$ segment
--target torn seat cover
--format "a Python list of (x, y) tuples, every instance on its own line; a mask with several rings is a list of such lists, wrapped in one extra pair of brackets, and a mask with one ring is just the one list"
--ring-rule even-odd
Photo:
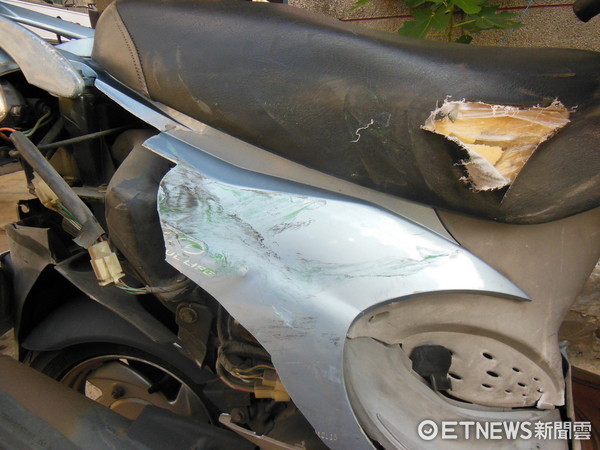
[(499, 189), (509, 185), (513, 182), (527, 161), (540, 144), (551, 137), (569, 122), (569, 110), (557, 100), (549, 106), (523, 108), (501, 105), (491, 105), (478, 102), (456, 101), (445, 101), (442, 106), (433, 111), (422, 128), (443, 135), (466, 150), (468, 156), (461, 162), (465, 166), (468, 176), (468, 180), (476, 190), (484, 190)]
[[(596, 207), (600, 202), (600, 53), (580, 50), (479, 47), (406, 38), (343, 23), (286, 5), (232, 1), (184, 1), (118, 0), (104, 12), (96, 29), (93, 58), (115, 78), (144, 95), (169, 106), (225, 132), (291, 160), (364, 186), (430, 205), (508, 223), (539, 223), (558, 219)], [(558, 100), (570, 113), (566, 124), (543, 139), (507, 188), (478, 191), (464, 181), (465, 146), (440, 134), (421, 129), (432, 112), (447, 99), (475, 104), (498, 105), (520, 109), (547, 108)]]

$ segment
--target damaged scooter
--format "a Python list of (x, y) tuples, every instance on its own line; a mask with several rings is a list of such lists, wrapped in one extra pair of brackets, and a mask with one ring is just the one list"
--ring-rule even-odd
[[(1, 256), (0, 332), (14, 328), (20, 364), (0, 358), (0, 436), (14, 446), (43, 442), (62, 448), (307, 448), (358, 449), (579, 448), (579, 441), (535, 432), (550, 426), (572, 427), (574, 419), (569, 365), (556, 333), (600, 255), (600, 53), (562, 49), (488, 48), (415, 40), (359, 28), (285, 5), (232, 1), (183, 1), (117, 0), (103, 12), (94, 30), (0, 3), (0, 113), (3, 144), (22, 161), (32, 198), (19, 201), (19, 221), (6, 227), (10, 250)], [(48, 43), (23, 25), (57, 33), (60, 42)], [(597, 13), (598, 1), (579, 9), (583, 16)]]

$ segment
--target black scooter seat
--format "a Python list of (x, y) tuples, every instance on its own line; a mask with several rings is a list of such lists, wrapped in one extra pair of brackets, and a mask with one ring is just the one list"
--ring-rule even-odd
[[(144, 95), (232, 135), (294, 161), (352, 182), (422, 203), (509, 223), (539, 223), (559, 219), (600, 205), (600, 53), (578, 50), (479, 47), (411, 39), (361, 28), (284, 5), (230, 1), (188, 1), (118, 0), (103, 13), (96, 30), (93, 58), (112, 76)], [(508, 190), (475, 192), (461, 180), (465, 170), (455, 163), (466, 155), (455, 143), (421, 129), (430, 112), (448, 97), (495, 104), (523, 106), (546, 105), (557, 99), (573, 111), (569, 125), (539, 147)]]

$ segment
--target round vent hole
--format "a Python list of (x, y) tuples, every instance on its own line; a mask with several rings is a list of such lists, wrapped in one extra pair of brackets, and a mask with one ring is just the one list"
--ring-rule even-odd
[(490, 371), (485, 372), (490, 376), (496, 378), (500, 377), (499, 376), (496, 372)]
[(452, 378), (458, 380), (462, 380), (462, 377), (454, 373), (450, 372), (447, 374)]
[(538, 393), (543, 393), (543, 390), (539, 388), (537, 390)]
[(487, 384), (482, 384), (482, 388), (483, 387), (487, 389), (491, 389), (492, 387), (491, 385)]
[(518, 384), (518, 386), (522, 387), (526, 387), (526, 384), (520, 382), (516, 383)]
[(513, 371), (518, 373), (522, 371), (521, 370), (515, 367), (512, 368)]
[(534, 376), (533, 381), (537, 382), (541, 381), (536, 377), (535, 378)]
[(510, 390), (505, 390), (505, 393), (510, 394), (513, 392)]
[(523, 397), (527, 397), (527, 394), (522, 394)]
[(494, 357), (490, 354), (485, 352), (481, 354), (483, 355), (482, 356), (487, 359), (492, 360), (493, 358)]

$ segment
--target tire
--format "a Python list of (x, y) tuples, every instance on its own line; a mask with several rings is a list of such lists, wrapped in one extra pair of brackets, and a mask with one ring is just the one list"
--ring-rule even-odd
[(200, 387), (192, 382), (181, 370), (150, 354), (128, 346), (113, 344), (91, 343), (68, 347), (59, 351), (32, 353), (26, 359), (31, 367), (41, 372), (130, 419), (135, 420), (145, 406), (151, 404), (205, 423), (215, 423), (205, 404)]

